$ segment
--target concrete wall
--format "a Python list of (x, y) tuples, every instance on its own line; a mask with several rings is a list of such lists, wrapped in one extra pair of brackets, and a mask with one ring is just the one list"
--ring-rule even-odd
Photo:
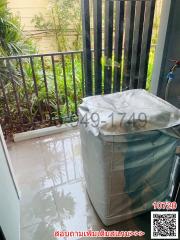
[(48, 8), (48, 4), (49, 0), (29, 0), (31, 1), (23, 0), (8, 0), (8, 6), (12, 13), (16, 14), (16, 15), (20, 16), (24, 34), (28, 37), (34, 40), (40, 53), (54, 52), (57, 51), (57, 47), (54, 35), (50, 34), (43, 33), (39, 31), (35, 28), (33, 23), (31, 22), (33, 18), (36, 14), (42, 13), (43, 15), (47, 15)]
[[(29, 0), (31, 1), (25, 0), (8, 0), (10, 10), (15, 14), (17, 14), (20, 16), (25, 35), (33, 39), (37, 46), (40, 54), (41, 53), (53, 52), (57, 51), (57, 46), (55, 36), (51, 33), (43, 33), (39, 31), (35, 28), (33, 23), (31, 21), (35, 14), (37, 14), (41, 13), (46, 16), (48, 16), (48, 7), (50, 0)], [(156, 0), (155, 21), (157, 23), (159, 23), (158, 19), (159, 19), (161, 11), (162, 1), (164, 0)], [(72, 32), (68, 32), (66, 37), (68, 44), (69, 51), (70, 50), (74, 50), (73, 44), (72, 43), (75, 39), (74, 33)], [(91, 38), (92, 44), (91, 42), (92, 49), (93, 47), (93, 20), (91, 17), (91, 32), (92, 40)], [(90, 1), (90, 14), (92, 17), (93, 13), (93, 7), (92, 2), (94, 1)], [(155, 27), (153, 30), (153, 36), (157, 34), (157, 30)], [(103, 39), (103, 48), (104, 46), (104, 33), (102, 37)], [(78, 41), (82, 41), (81, 39)], [(103, 15), (104, 17), (104, 12)]]
[[(22, 25), (24, 34), (35, 42), (39, 53), (42, 53), (57, 52), (58, 50), (56, 39), (54, 33), (44, 31), (40, 31), (36, 28), (35, 27), (33, 22), (32, 24), (32, 19), (33, 19), (35, 15), (39, 15), (39, 13), (42, 13), (42, 15), (47, 17), (48, 19), (49, 14), (49, 10), (50, 0), (29, 0), (31, 1), (25, 0), (8, 0), (8, 6), (12, 13), (19, 16), (21, 20)], [(71, 28), (66, 34), (66, 37), (68, 44), (67, 43), (69, 50), (74, 50), (73, 42), (76, 38), (75, 33), (71, 32)]]

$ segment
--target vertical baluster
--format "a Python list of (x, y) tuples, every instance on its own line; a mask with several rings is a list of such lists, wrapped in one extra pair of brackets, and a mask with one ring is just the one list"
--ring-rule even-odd
[(68, 95), (67, 87), (66, 76), (65, 63), (64, 54), (62, 54), (62, 67), (63, 71), (64, 85), (65, 96), (66, 102), (66, 107), (67, 115), (69, 118), (69, 110)]
[(101, 94), (102, 92), (102, 67), (101, 63), (102, 51), (102, 0), (94, 0), (93, 4), (94, 20), (94, 66), (95, 84), (95, 94)]
[(43, 120), (42, 112), (41, 107), (41, 105), (39, 101), (38, 86), (37, 85), (35, 72), (33, 59), (34, 58), (30, 57), (30, 64), (32, 72), (32, 76), (34, 84), (34, 88), (38, 103), (38, 107), (39, 113), (41, 117), (41, 120)]
[(20, 72), (22, 80), (25, 93), (26, 102), (27, 102), (28, 109), (30, 116), (31, 124), (33, 124), (33, 121), (31, 109), (30, 102), (28, 94), (27, 86), (26, 84), (25, 77), (23, 69), (22, 62), (21, 58), (19, 56), (19, 60)]
[(43, 76), (45, 88), (47, 101), (48, 106), (47, 106), (49, 114), (50, 122), (52, 121), (51, 113), (50, 104), (48, 90), (47, 80), (46, 75), (45, 66), (44, 62), (44, 58), (45, 57), (41, 56), (41, 60), (43, 73)]
[(82, 12), (82, 20), (83, 38), (83, 49), (84, 59), (83, 57), (84, 63), (84, 68), (85, 82), (85, 86), (86, 96), (88, 96), (92, 95), (92, 63), (91, 50), (91, 46), (90, 25), (89, 6), (89, 0), (81, 0)]
[(130, 76), (130, 89), (137, 88), (138, 76), (140, 59), (140, 55), (142, 38), (143, 26), (144, 18), (145, 2), (143, 1), (141, 2), (137, 2), (136, 5), (135, 19), (134, 26), (134, 33), (132, 49), (131, 69)]
[(106, 94), (111, 92), (112, 78), (112, 55), (113, 37), (113, 1), (105, 1), (105, 59), (106, 57), (105, 62), (106, 60), (104, 71), (104, 93)]
[(135, 6), (135, 1), (130, 1), (126, 2), (125, 21), (125, 31), (124, 50), (124, 59), (123, 78), (123, 84), (122, 89), (124, 90), (129, 89), (130, 79), (131, 62), (132, 52), (133, 33), (134, 25)]
[(52, 55), (51, 54), (52, 66), (54, 80), (55, 92), (57, 107), (58, 118), (60, 123), (61, 123), (61, 116), (60, 107), (60, 103), (58, 91), (58, 88), (56, 76), (56, 72), (54, 60), (54, 56)]
[(120, 91), (121, 73), (121, 65), (122, 57), (123, 41), (123, 37), (124, 19), (124, 2), (118, 1), (116, 3), (116, 13), (115, 32), (115, 42), (114, 59), (115, 63), (114, 70), (114, 79), (113, 92), (115, 92)]
[(71, 56), (72, 66), (72, 74), (73, 82), (74, 96), (75, 111), (75, 112), (77, 116), (77, 99), (76, 88), (75, 75), (74, 60), (74, 55), (72, 52)]
[(139, 73), (138, 88), (145, 88), (146, 86), (147, 74), (149, 55), (150, 48), (152, 33), (153, 21), (154, 17), (155, 5), (155, 0), (151, 0), (146, 2), (145, 15), (144, 23), (142, 40), (141, 49), (140, 60)]
[(11, 128), (13, 129), (13, 121), (9, 106), (8, 101), (5, 90), (4, 82), (3, 81), (3, 77), (0, 76), (0, 82), (3, 95), (4, 103), (4, 104), (6, 107), (4, 108), (4, 112), (5, 111), (7, 115), (7, 119), (10, 123)]
[(81, 68), (82, 82), (82, 97), (86, 96), (85, 95), (84, 86), (84, 72), (83, 59), (83, 52), (81, 52)]
[(5, 94), (4, 93), (4, 89), (2, 85), (1, 73), (0, 75), (0, 92), (2, 92), (3, 94), (3, 98), (1, 95), (0, 98), (0, 123), (2, 126), (4, 122), (5, 123), (7, 115), (8, 115), (8, 119), (9, 119), (9, 115), (7, 110), (6, 107), (6, 103), (4, 97)]
[(23, 122), (21, 110), (20, 105), (19, 98), (16, 87), (16, 81), (13, 77), (13, 74), (12, 69), (8, 58), (6, 61), (9, 75), (10, 79), (13, 89), (13, 93), (15, 100), (17, 108), (18, 117), (19, 119), (19, 123), (22, 130), (23, 127)]

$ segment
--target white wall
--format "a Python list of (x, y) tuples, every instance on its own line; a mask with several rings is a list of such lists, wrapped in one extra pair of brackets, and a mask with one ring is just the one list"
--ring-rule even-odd
[(2, 133), (0, 128), (0, 225), (7, 240), (19, 240), (20, 238), (20, 212), (19, 201), (16, 189), (9, 169), (7, 160), (5, 152), (6, 148), (6, 145), (4, 149), (4, 147), (2, 141)]
[(53, 52), (57, 51), (57, 46), (55, 38), (55, 36), (51, 34), (42, 33), (38, 31), (37, 30), (32, 22), (33, 17), (38, 14), (41, 13), (44, 15), (48, 15), (48, 8), (49, 0), (8, 0), (8, 6), (12, 13), (19, 16), (21, 20), (22, 25), (24, 34), (25, 35), (33, 40), (36, 44), (39, 51), (39, 53), (44, 53)]

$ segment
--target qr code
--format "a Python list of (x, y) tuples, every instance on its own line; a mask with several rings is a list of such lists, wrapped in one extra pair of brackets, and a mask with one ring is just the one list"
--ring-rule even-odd
[(151, 214), (151, 239), (178, 239), (178, 212), (172, 211), (152, 211)]

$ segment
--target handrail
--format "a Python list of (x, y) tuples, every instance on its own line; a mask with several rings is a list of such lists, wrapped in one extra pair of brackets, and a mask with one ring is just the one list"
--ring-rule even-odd
[[(83, 50), (73, 50), (75, 51), (70, 51), (54, 52), (50, 53), (36, 54), (19, 55), (7, 56), (0, 57), (0, 60), (13, 59), (25, 58), (32, 57), (37, 57), (50, 56), (54, 55), (52, 56), (59, 55), (65, 55), (78, 54), (83, 53)], [(157, 44), (152, 44), (151, 47), (156, 47)], [(91, 49), (92, 52), (94, 52), (94, 49)], [(106, 49), (102, 49), (103, 52)]]

